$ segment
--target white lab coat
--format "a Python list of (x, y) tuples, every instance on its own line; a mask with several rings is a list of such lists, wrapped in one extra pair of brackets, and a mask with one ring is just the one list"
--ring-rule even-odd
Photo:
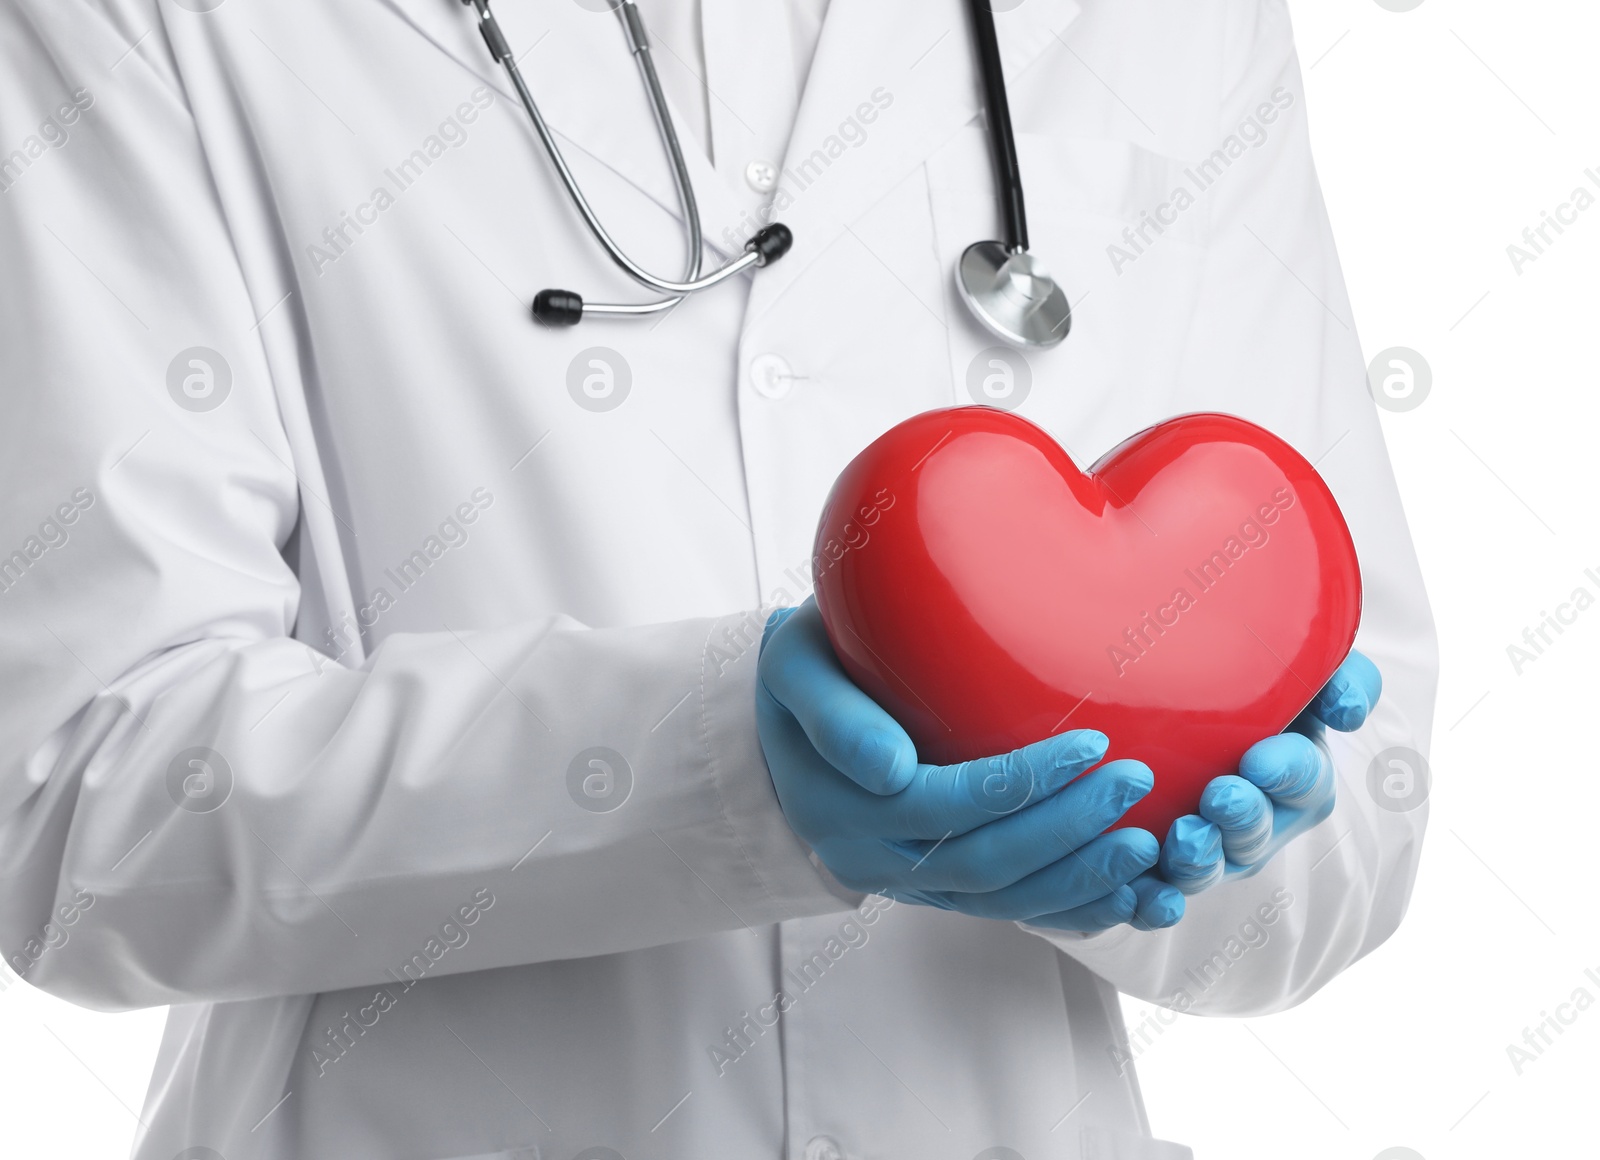
[[(1125, 1052), (1117, 991), (1213, 1014), (1265, 1013), (1303, 1000), (1394, 931), (1409, 898), (1425, 813), (1379, 810), (1366, 788), (1370, 759), (1388, 745), (1426, 749), (1436, 673), (1433, 631), (1310, 159), (1302, 89), (1283, 0), (1032, 0), (999, 17), (1036, 250), (1079, 304), (1071, 339), (1029, 359), (1033, 385), (1021, 409), (1086, 462), (1145, 424), (1197, 408), (1232, 411), (1272, 428), (1318, 462), (1344, 507), (1362, 558), (1367, 600), (1359, 644), (1385, 672), (1384, 702), (1363, 731), (1329, 741), (1342, 780), (1337, 811), (1256, 877), (1195, 898), (1177, 929), (1077, 937), (841, 895), (786, 826), (763, 764), (752, 713), (754, 608), (803, 596), (813, 523), (833, 476), (867, 441), (911, 413), (969, 400), (968, 367), (990, 342), (963, 313), (950, 275), (961, 248), (998, 230), (969, 38), (958, 0), (832, 0), (786, 161), (794, 252), (747, 283), (695, 298), (660, 323), (536, 327), (525, 302), (547, 284), (624, 297), (632, 290), (582, 232), (466, 11), (449, 0), (200, 0), (9, 0), (0, 6), (0, 365), (5, 394), (0, 531), (0, 949), (31, 984), (97, 1009), (173, 1004), (136, 1155), (161, 1160), (194, 1146), (252, 1158), (572, 1156), (602, 1146), (627, 1157), (970, 1158), (1003, 1145), (1032, 1160), (1188, 1155), (1151, 1139)], [(524, 67), (594, 204), (625, 245), (658, 271), (681, 268), (680, 222), (650, 116), (615, 21), (577, 3), (499, 2)], [(708, 241), (719, 248), (753, 203), (690, 149)], [(621, 406), (591, 410), (588, 399), (624, 360), (631, 383)], [(1217, 148), (1229, 162), (1192, 205), (1170, 206)]]

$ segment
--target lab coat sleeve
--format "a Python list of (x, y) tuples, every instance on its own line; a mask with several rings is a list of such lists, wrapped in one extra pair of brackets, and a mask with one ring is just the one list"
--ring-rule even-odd
[(1303, 89), (1283, 0), (1242, 0), (1227, 6), (1233, 15), (1225, 49), (1219, 141), (1274, 100), (1293, 102), (1264, 127), (1265, 141), (1229, 168), (1211, 191), (1209, 265), (1184, 357), (1184, 410), (1235, 410), (1284, 436), (1319, 467), (1340, 502), (1358, 549), (1365, 590), (1357, 647), (1379, 665), (1385, 682), (1381, 704), (1363, 728), (1353, 734), (1328, 733), (1327, 746), (1338, 777), (1338, 803), (1331, 817), (1301, 837), (1252, 878), (1229, 882), (1189, 900), (1186, 918), (1166, 932), (1137, 932), (1126, 926), (1089, 937), (1035, 931), (1127, 993), (1201, 1014), (1248, 1015), (1283, 1009), (1304, 999), (1393, 934), (1407, 908), (1427, 814), (1425, 803), (1404, 811), (1369, 785), (1369, 770), (1385, 749), (1427, 754), (1437, 677), (1437, 648), (1428, 603), (1365, 375), (1365, 367), (1310, 153)]
[[(0, 149), (0, 260), (0, 372), (6, 413), (0, 443), (0, 950), (18, 975), (73, 1002), (103, 1008), (318, 992), (396, 978), (620, 952), (847, 908), (785, 823), (759, 749), (752, 708), (760, 614), (594, 631), (566, 619), (392, 635), (359, 667), (337, 663), (291, 637), (304, 593), (288, 558), (302, 506), (329, 502), (291, 450), (257, 324), (276, 305), (249, 295), (154, 3), (48, 4), (0, 3)], [(174, 356), (196, 346), (224, 349), (233, 379), (225, 402), (207, 411), (205, 366)]]

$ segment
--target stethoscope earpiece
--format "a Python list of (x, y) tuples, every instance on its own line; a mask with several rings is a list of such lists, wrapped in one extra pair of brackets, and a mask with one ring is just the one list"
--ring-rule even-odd
[(794, 239), (791, 230), (781, 222), (774, 222), (760, 230), (748, 240), (744, 248), (748, 252), (754, 252), (758, 255), (757, 266), (764, 266), (784, 256), (792, 247)]
[(535, 320), (544, 325), (558, 327), (575, 325), (582, 319), (584, 307), (582, 296), (574, 292), (557, 289), (545, 289), (536, 295), (532, 304), (532, 314)]

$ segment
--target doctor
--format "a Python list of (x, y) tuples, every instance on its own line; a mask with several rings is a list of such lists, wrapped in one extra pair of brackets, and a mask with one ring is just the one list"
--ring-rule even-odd
[[(759, 1157), (1180, 1158), (1189, 1150), (1149, 1138), (1117, 992), (1204, 1014), (1257, 1014), (1299, 1003), (1392, 933), (1406, 908), (1426, 811), (1378, 804), (1367, 771), (1385, 748), (1425, 749), (1437, 670), (1429, 611), (1374, 411), (1308, 148), (1303, 92), (1282, 0), (1026, 0), (997, 15), (1034, 236), (1076, 306), (1071, 339), (1025, 356), (988, 336), (962, 310), (950, 271), (967, 242), (999, 233), (975, 68), (958, 0), (642, 0), (716, 263), (776, 215), (795, 231), (788, 256), (650, 320), (537, 326), (527, 301), (551, 284), (625, 301), (632, 287), (585, 234), (466, 9), (450, 0), (4, 0), (0, 22), (0, 367), (8, 404), (0, 518), (0, 951), (29, 982), (92, 1008), (173, 1005), (136, 1146), (139, 1159)], [(1229, 410), (1275, 430), (1315, 461), (1340, 499), (1361, 555), (1368, 600), (1358, 645), (1383, 676), (1328, 691), (1314, 752), (1332, 809), (1246, 876), (1185, 897), (1146, 872), (1155, 842), (1103, 870), (1144, 885), (1069, 920), (1018, 903), (959, 907), (840, 853), (830, 834), (924, 837), (873, 806), (916, 791), (914, 757), (871, 747), (891, 731), (831, 678), (807, 634), (809, 536), (833, 475), (869, 440), (909, 414), (971, 400), (1019, 409), (1086, 462), (1144, 425), (1187, 410)], [(604, 0), (500, 0), (496, 13), (586, 194), (622, 244), (652, 271), (682, 270), (682, 221), (632, 60)], [(1034, 755), (1048, 780), (1093, 761), (1095, 737), (1071, 733)], [(875, 796), (856, 812), (806, 810), (843, 770)], [(953, 874), (944, 884), (979, 896), (1004, 881)], [(1036, 817), (1039, 799), (972, 832)], [(1140, 791), (1126, 769), (1101, 808)]]

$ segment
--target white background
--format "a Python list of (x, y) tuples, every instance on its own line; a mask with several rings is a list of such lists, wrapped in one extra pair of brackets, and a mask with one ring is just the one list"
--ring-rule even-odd
[[(1424, 0), (1413, 12), (1388, 12), (1372, 0), (1293, 0), (1315, 145), (1365, 351), (1413, 347), (1432, 365), (1433, 390), (1419, 408), (1383, 418), (1440, 629), (1444, 668), (1433, 754), (1432, 822), (1410, 917), (1390, 942), (1294, 1012), (1236, 1022), (1177, 1017), (1139, 1055), (1155, 1134), (1193, 1144), (1200, 1160), (1369, 1160), (1401, 1146), (1428, 1160), (1594, 1154), (1600, 1064), (1600, 906), (1592, 883), (1599, 795), (1590, 741), (1600, 685), (1600, 606), (1584, 614), (1517, 674), (1506, 649), (1581, 586), (1600, 598), (1600, 538), (1596, 512), (1597, 270), (1600, 205), (1583, 215), (1518, 274), (1506, 249), (1585, 184), (1600, 197), (1600, 112), (1594, 68), (1600, 13), (1582, 0), (1490, 4), (1487, 0)], [(163, 1012), (97, 1015), (50, 998), (0, 973), (0, 1112), (11, 1156), (126, 1156), (158, 1042)], [(1597, 1001), (1518, 1072), (1506, 1051), (1582, 987)], [(1127, 1004), (1130, 1026), (1154, 1012), (1142, 1003)]]

